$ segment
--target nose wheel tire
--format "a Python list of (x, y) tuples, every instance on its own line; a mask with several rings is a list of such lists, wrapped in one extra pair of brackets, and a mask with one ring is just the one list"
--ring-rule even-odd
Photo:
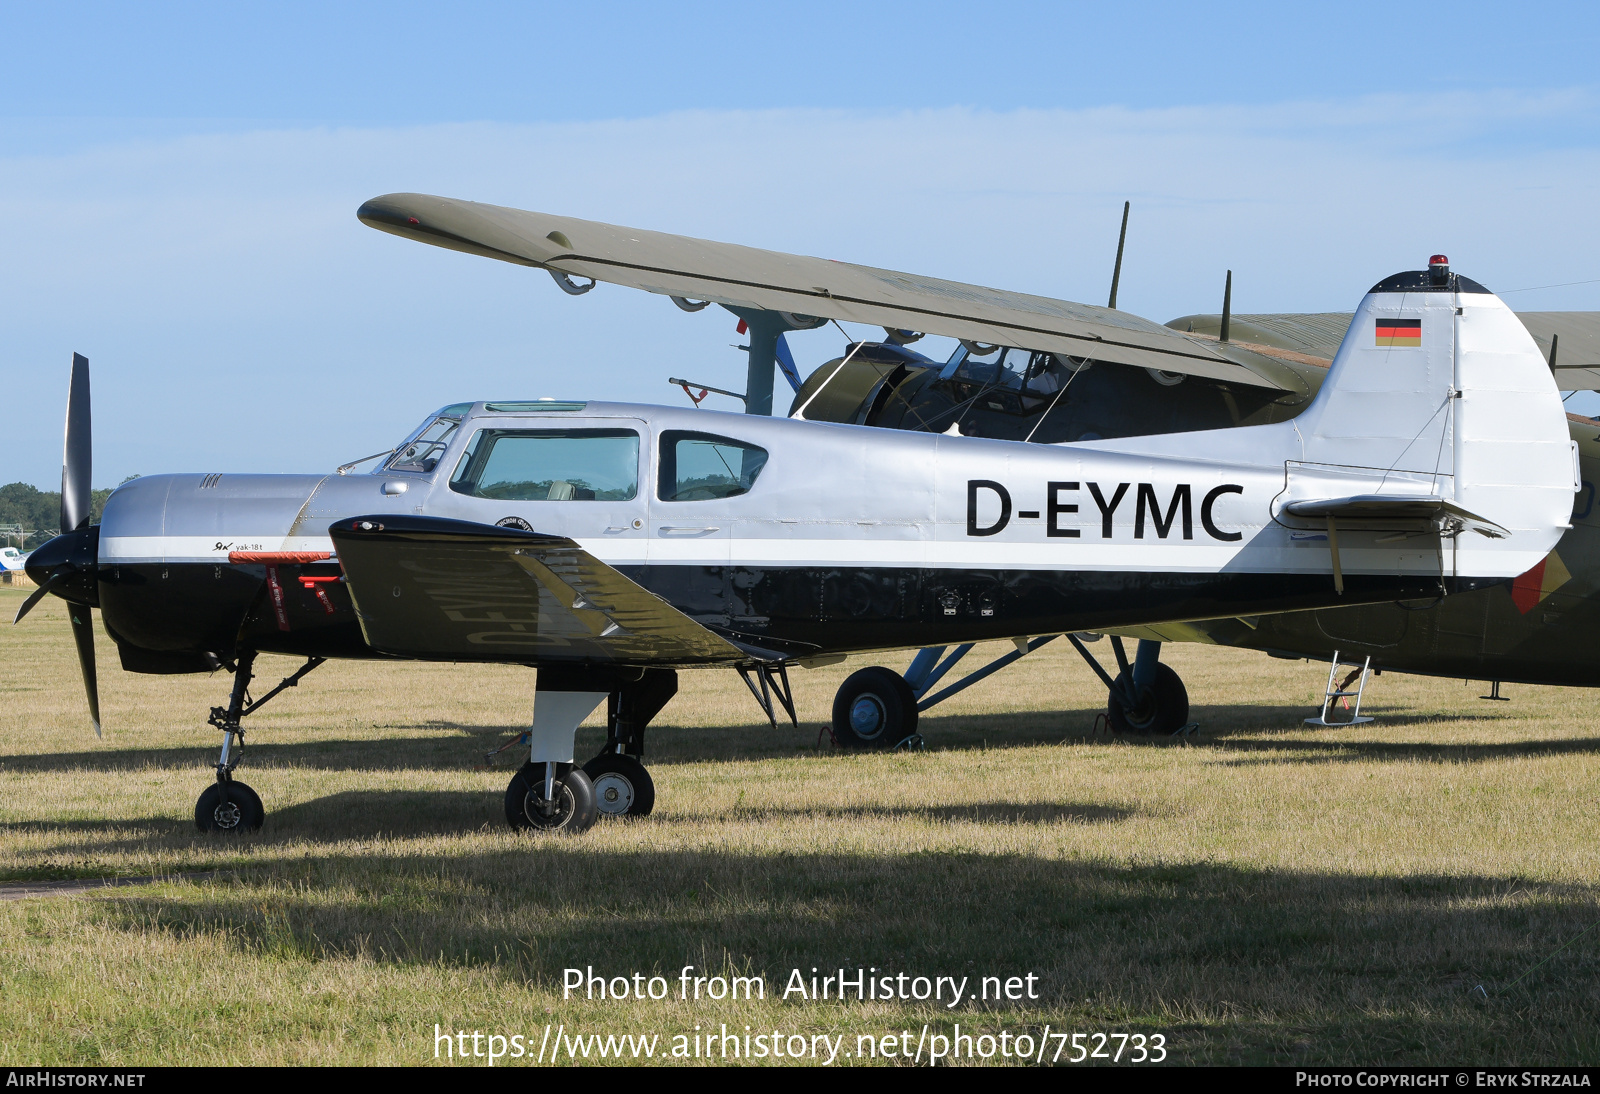
[(634, 757), (625, 754), (605, 753), (585, 763), (582, 769), (593, 785), (596, 806), (601, 817), (646, 816), (653, 810), (655, 791), (652, 779), (644, 765)]
[(1130, 708), (1123, 697), (1125, 675), (1117, 676), (1118, 687), (1110, 691), (1108, 698), (1108, 718), (1111, 728), (1118, 733), (1141, 735), (1170, 735), (1189, 723), (1189, 703), (1186, 688), (1178, 674), (1166, 664), (1157, 662), (1150, 680), (1141, 691), (1138, 703)]
[(237, 833), (259, 831), (264, 821), (264, 808), (260, 798), (249, 786), (241, 782), (232, 781), (225, 783), (213, 783), (200, 795), (195, 808), (195, 822), (198, 829), (203, 832)]
[(863, 750), (892, 748), (916, 733), (918, 715), (915, 695), (906, 680), (896, 672), (882, 667), (869, 667), (852, 674), (839, 689), (833, 705), (832, 724), (834, 737), (841, 747)]
[(525, 763), (511, 781), (506, 792), (505, 810), (508, 823), (515, 830), (581, 832), (594, 825), (598, 815), (594, 787), (584, 770), (568, 764), (559, 765), (552, 800), (545, 801), (545, 767), (543, 763)]

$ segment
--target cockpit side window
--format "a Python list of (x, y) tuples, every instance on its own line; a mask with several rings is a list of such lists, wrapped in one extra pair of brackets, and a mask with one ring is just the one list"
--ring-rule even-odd
[(475, 497), (526, 501), (547, 500), (556, 501), (629, 500), (637, 496), (640, 434), (628, 429), (578, 429), (542, 430), (485, 428), (476, 432), (449, 482), (453, 491)]
[(412, 440), (401, 447), (386, 465), (389, 471), (408, 471), (431, 472), (444, 452), (452, 436), (459, 427), (459, 419), (450, 417), (438, 417)]
[(750, 491), (769, 458), (767, 451), (757, 446), (720, 436), (690, 431), (664, 431), (661, 436), (661, 456), (658, 480), (658, 497), (664, 501), (686, 501), (725, 498), (744, 494)]

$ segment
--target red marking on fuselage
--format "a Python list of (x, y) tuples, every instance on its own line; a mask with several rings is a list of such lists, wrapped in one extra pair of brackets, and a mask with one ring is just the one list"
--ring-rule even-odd
[(1515, 579), (1512, 585), (1512, 595), (1514, 603), (1522, 614), (1528, 613), (1540, 602), (1545, 569), (1549, 556)]
[(303, 564), (327, 560), (332, 558), (331, 552), (304, 551), (300, 552), (268, 552), (234, 551), (229, 553), (228, 560), (230, 564), (264, 564), (269, 566)]

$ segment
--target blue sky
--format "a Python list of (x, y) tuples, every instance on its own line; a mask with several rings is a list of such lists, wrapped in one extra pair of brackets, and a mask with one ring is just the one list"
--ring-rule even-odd
[[(1600, 78), (1594, 76), (1600, 21), (1592, 6), (1207, 5), (1100, 4), (508, 5), (51, 5), (0, 2), (0, 372), (15, 439), (0, 452), (0, 481), (58, 482), (61, 409), (71, 351), (89, 354), (96, 374), (96, 482), (160, 471), (317, 471), (391, 445), (432, 407), (465, 398), (551, 395), (680, 400), (667, 375), (739, 387), (743, 369), (728, 315), (684, 316), (661, 299), (610, 287), (570, 300), (538, 273), (407, 243), (359, 226), (353, 210), (378, 192), (420, 190), (815, 254), (1095, 302), (1104, 298), (1122, 200), (1135, 204), (1120, 304), (1157, 320), (1218, 307), (1223, 270), (1233, 268), (1239, 311), (1349, 309), (1373, 280), (1444, 249), (1460, 268), (1501, 291), (1600, 279)], [(1517, 308), (1600, 308), (1600, 283), (1508, 294)], [(796, 338), (803, 367), (815, 367), (844, 341), (828, 329)]]

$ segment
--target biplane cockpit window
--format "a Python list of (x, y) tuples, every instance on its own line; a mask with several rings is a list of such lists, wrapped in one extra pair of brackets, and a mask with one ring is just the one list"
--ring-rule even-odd
[(968, 352), (951, 377), (963, 398), (977, 397), (992, 409), (1001, 409), (1016, 413), (1031, 413), (1050, 400), (1060, 391), (1075, 367), (1050, 353), (1005, 347), (980, 356)]
[(402, 446), (386, 465), (389, 471), (410, 471), (431, 472), (444, 452), (450, 440), (460, 423), (458, 418), (441, 416), (437, 418), (410, 441)]
[(748, 493), (768, 460), (768, 452), (759, 447), (725, 437), (689, 431), (664, 431), (661, 437), (661, 457), (658, 482), (658, 495), (662, 501), (687, 501), (726, 498)]
[(630, 500), (637, 495), (640, 435), (629, 429), (578, 429), (556, 430), (482, 429), (473, 437), (450, 482), (451, 490), (471, 496), (507, 500)]

